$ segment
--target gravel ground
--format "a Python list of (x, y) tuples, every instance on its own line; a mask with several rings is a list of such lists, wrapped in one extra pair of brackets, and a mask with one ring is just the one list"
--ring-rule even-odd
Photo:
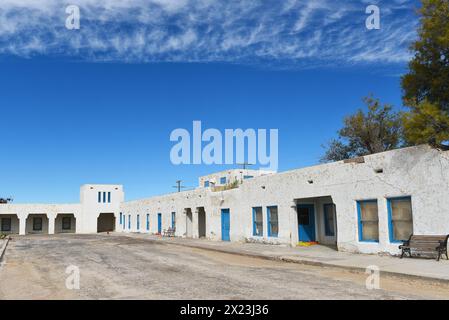
[[(334, 269), (274, 261), (216, 252), (118, 235), (66, 235), (14, 237), (8, 245), (0, 271), (0, 299), (408, 299), (449, 298), (449, 284), (434, 283), (390, 277), (381, 277), (381, 290), (367, 290), (365, 284), (366, 274)], [(68, 275), (65, 269), (70, 266), (77, 266), (80, 271), (80, 290), (67, 290), (66, 281)]]

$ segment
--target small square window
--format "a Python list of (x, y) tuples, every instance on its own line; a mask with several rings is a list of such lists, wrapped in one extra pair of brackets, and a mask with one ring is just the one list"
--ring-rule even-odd
[(221, 177), (220, 180), (220, 184), (224, 185), (225, 183), (226, 185), (227, 181), (226, 177)]
[(11, 218), (2, 218), (1, 221), (1, 231), (7, 232), (11, 231)]
[(70, 230), (71, 228), (71, 217), (63, 217), (62, 220), (62, 229), (65, 230)]
[(42, 231), (42, 218), (40, 217), (37, 217), (33, 218), (33, 231)]

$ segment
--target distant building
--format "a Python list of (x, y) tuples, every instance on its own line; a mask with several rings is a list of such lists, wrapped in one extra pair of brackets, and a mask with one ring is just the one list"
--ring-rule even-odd
[[(1, 233), (62, 233), (66, 232), (89, 233), (107, 231), (153, 233), (160, 233), (165, 229), (175, 226), (177, 237), (203, 237), (218, 241), (249, 241), (295, 245), (300, 241), (315, 241), (328, 245), (333, 245), (340, 250), (353, 252), (374, 253), (383, 252), (398, 253), (398, 243), (408, 238), (410, 234), (449, 234), (449, 152), (436, 150), (426, 146), (418, 146), (380, 153), (355, 159), (277, 173), (243, 169), (227, 170), (199, 178), (199, 187), (193, 190), (125, 202), (122, 185), (85, 185), (81, 187), (81, 200), (79, 204), (52, 205), (48, 204), (0, 204)], [(233, 188), (218, 188), (231, 184)]]

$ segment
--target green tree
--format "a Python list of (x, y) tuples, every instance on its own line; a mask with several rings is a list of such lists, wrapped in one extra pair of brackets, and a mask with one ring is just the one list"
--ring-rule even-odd
[(402, 123), (400, 114), (392, 110), (392, 106), (387, 104), (381, 105), (378, 99), (371, 97), (367, 97), (363, 99), (367, 106), (367, 113), (360, 109), (354, 114), (346, 117), (344, 120), (344, 127), (338, 131), (338, 139), (331, 140), (324, 155), (321, 160), (323, 162), (337, 161), (360, 156), (381, 152), (399, 147), (401, 143)]
[(449, 131), (447, 124), (449, 120), (449, 0), (422, 0), (422, 6), (420, 10), (421, 22), (418, 31), (418, 38), (410, 48), (415, 54), (409, 65), (409, 72), (402, 77), (403, 99), (406, 106), (410, 107), (410, 111), (404, 115), (404, 129), (406, 141), (410, 144), (429, 143), (436, 146), (444, 147), (443, 143), (448, 139)]

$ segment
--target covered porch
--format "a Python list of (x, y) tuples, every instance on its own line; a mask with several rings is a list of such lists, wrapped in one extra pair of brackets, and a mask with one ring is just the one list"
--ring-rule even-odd
[(296, 234), (297, 244), (307, 243), (311, 243), (315, 242), (324, 245), (337, 249), (337, 235), (336, 206), (331, 196), (319, 196), (321, 197), (301, 198), (294, 199), (294, 209), (296, 213), (293, 234)]

